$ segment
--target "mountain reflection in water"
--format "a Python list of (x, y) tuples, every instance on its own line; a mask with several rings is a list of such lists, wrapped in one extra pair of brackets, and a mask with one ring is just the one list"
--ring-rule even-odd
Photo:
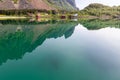
[(120, 31), (119, 26), (120, 28), (120, 21), (116, 20), (80, 20), (76, 22), (77, 21), (55, 21), (37, 22), (39, 21), (30, 22), (26, 20), (3, 20), (1, 21), (0, 22), (0, 65), (0, 80), (120, 80), (120, 52), (120, 36), (119, 38)]
[(85, 27), (90, 30), (95, 30), (107, 27), (114, 27), (119, 28), (120, 26), (120, 21), (116, 20), (110, 20), (106, 21), (102, 20), (81, 20), (77, 22), (73, 21), (51, 21), (41, 22), (33, 21), (35, 22), (30, 22), (27, 20), (1, 20), (0, 23), (0, 64), (4, 63), (5, 62), (9, 59), (13, 60), (14, 59), (21, 59), (24, 55), (27, 52), (31, 52), (37, 47), (43, 43), (46, 39), (52, 38), (56, 38), (64, 36), (65, 38), (69, 38), (73, 33), (76, 25), (81, 24)]
[(4, 21), (0, 21), (0, 64), (4, 63), (5, 62), (9, 59), (14, 60), (12, 59), (17, 59), (15, 60), (22, 58), (26, 52), (31, 52), (37, 47), (43, 43), (46, 39), (52, 38), (56, 38), (64, 36), (66, 38), (70, 37), (74, 31), (75, 27), (78, 24), (75, 22), (58, 22), (54, 21), (50, 22), (49, 21), (47, 22), (43, 22), (39, 23), (35, 22), (28, 22), (23, 20), (22, 22), (22, 20), (18, 21), (12, 20), (6, 20)]

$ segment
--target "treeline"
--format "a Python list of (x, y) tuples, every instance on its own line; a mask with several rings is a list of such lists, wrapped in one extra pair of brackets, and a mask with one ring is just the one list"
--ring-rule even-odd
[(48, 10), (50, 11), (46, 10), (38, 10), (34, 9), (30, 10), (29, 9), (27, 10), (0, 10), (0, 14), (3, 15), (10, 15), (8, 16), (13, 15), (19, 15), (19, 16), (23, 15), (28, 16), (28, 13), (36, 14), (37, 13), (42, 13), (55, 14), (57, 12), (53, 10)]
[(120, 28), (120, 20), (113, 19), (115, 20), (112, 19), (108, 20), (94, 19), (88, 19), (84, 20), (81, 20), (78, 22), (89, 30), (96, 30), (108, 27), (115, 28)]
[(120, 6), (114, 6), (112, 7), (101, 4), (95, 3), (89, 5), (79, 12), (79, 16), (93, 16), (93, 18), (103, 18), (104, 20), (104, 18), (108, 19), (113, 18), (120, 18)]
[[(17, 0), (11, 0), (15, 3), (17, 3), (19, 1)], [(0, 0), (0, 1), (4, 1), (2, 0)]]
[(29, 12), (30, 14), (34, 14), (34, 15), (38, 13), (41, 13), (46, 14), (46, 13), (51, 15), (55, 15), (53, 16), (60, 14), (64, 15), (65, 14), (66, 15), (70, 14), (74, 14), (78, 12), (76, 11), (77, 12), (73, 11), (69, 12), (64, 10), (44, 10), (30, 9), (25, 9), (23, 10), (0, 10), (0, 15), (6, 15), (10, 16), (15, 15), (20, 16), (24, 15), (25, 16), (29, 16)]

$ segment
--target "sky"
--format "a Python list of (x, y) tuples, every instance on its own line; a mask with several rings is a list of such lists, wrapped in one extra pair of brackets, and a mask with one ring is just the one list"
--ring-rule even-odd
[(79, 9), (82, 9), (87, 6), (91, 3), (100, 3), (110, 6), (116, 6), (120, 5), (120, 0), (76, 0), (76, 4)]

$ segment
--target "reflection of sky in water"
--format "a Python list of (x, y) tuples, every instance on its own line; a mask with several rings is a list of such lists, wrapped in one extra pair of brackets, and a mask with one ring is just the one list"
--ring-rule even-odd
[(79, 33), (81, 39), (82, 39), (80, 43), (84, 43), (85, 47), (83, 47), (87, 50), (87, 54), (89, 54), (89, 56), (87, 57), (92, 56), (92, 60), (94, 58), (96, 59), (92, 61), (94, 61), (98, 60), (99, 62), (96, 63), (99, 64), (105, 63), (104, 66), (105, 67), (106, 65), (106, 68), (111, 67), (119, 67), (120, 65), (120, 52), (119, 54), (120, 48), (119, 50), (120, 44), (120, 36), (117, 34), (120, 34), (120, 29), (112, 28), (106, 28), (98, 30), (89, 31), (83, 27), (81, 26), (80, 26), (76, 28), (77, 33), (76, 35), (77, 37)]
[(112, 28), (107, 28), (96, 30), (87, 30), (86, 28), (79, 24), (75, 29), (75, 30), (72, 36), (67, 39), (63, 37), (62, 37), (55, 39), (48, 39), (40, 46), (36, 48), (33, 52), (29, 54), (27, 53), (23, 58), (23, 59), (15, 61), (14, 60), (10, 60), (6, 63), (1, 66), (0, 67), (0, 80), (4, 79), (5, 80), (10, 80), (8, 79), (15, 80), (21, 80), (25, 79), (34, 80), (120, 80), (119, 73), (120, 75), (120, 48), (119, 50), (120, 45), (119, 40), (120, 42), (119, 32), (120, 34), (120, 29)]

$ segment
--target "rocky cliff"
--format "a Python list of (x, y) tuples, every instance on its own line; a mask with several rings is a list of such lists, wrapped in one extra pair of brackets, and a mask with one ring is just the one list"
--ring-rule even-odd
[(75, 2), (75, 0), (47, 0), (51, 6), (52, 5), (54, 7), (58, 8), (56, 9), (65, 10), (77, 10)]
[(75, 0), (0, 0), (0, 10), (9, 10), (18, 9), (16, 10), (23, 9), (31, 9), (46, 10), (67, 10), (68, 11), (73, 10), (77, 10), (75, 2)]

